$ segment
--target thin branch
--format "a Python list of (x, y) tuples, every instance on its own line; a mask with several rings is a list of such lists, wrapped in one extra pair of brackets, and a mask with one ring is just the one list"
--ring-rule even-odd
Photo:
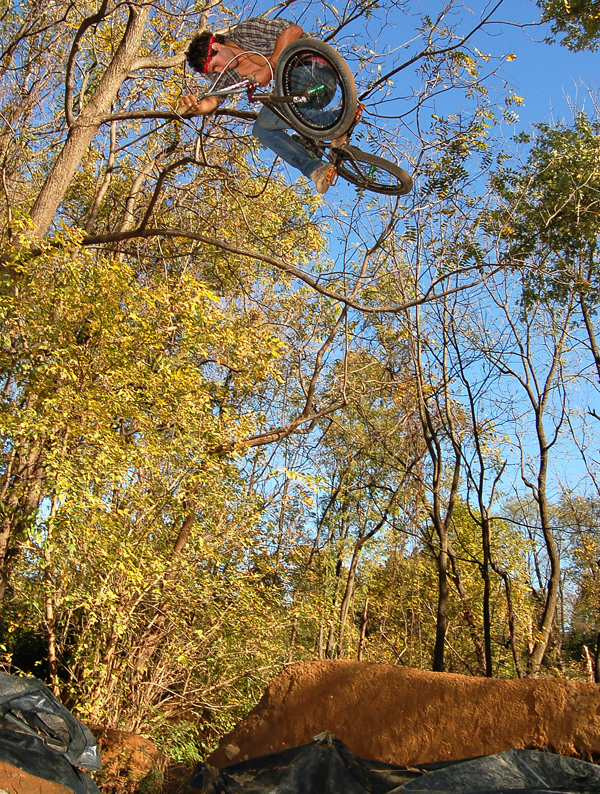
[(322, 40), (326, 42), (330, 41), (345, 27), (363, 15), (369, 10), (379, 5), (379, 0), (372, 0), (372, 2), (360, 7), (358, 11), (340, 23), (336, 29), (331, 32), (325, 37)]
[(309, 431), (313, 428), (317, 420), (330, 415), (336, 411), (345, 407), (345, 402), (340, 401), (307, 416), (301, 415), (286, 425), (265, 432), (251, 437), (241, 442), (232, 442), (228, 444), (223, 444), (210, 450), (211, 454), (215, 454), (221, 456), (228, 454), (236, 450), (247, 448), (252, 448), (277, 442), (294, 433), (304, 433), (306, 430), (299, 430), (305, 424), (310, 423)]
[(489, 13), (464, 37), (458, 42), (445, 48), (430, 51), (426, 48), (410, 59), (381, 77), (359, 96), (359, 101), (362, 101), (370, 95), (372, 91), (391, 77), (401, 71), (407, 68), (418, 60), (424, 57), (431, 57), (445, 54), (453, 51), (464, 45), (472, 36), (488, 22), (491, 17), (503, 2), (503, 0), (499, 0)]
[(149, 57), (139, 58), (134, 61), (131, 67), (131, 71), (135, 71), (139, 69), (149, 68), (160, 69), (168, 69), (176, 67), (185, 61), (187, 47), (172, 56), (164, 57)]
[(108, 4), (108, 0), (103, 0), (100, 8), (96, 14), (86, 18), (81, 24), (77, 32), (73, 41), (66, 68), (65, 91), (65, 115), (68, 126), (71, 127), (75, 120), (73, 113), (73, 95), (75, 59), (79, 49), (79, 44), (85, 33), (90, 27), (99, 23), (105, 16)]
[[(171, 172), (184, 165), (185, 165), (195, 161), (192, 157), (187, 156), (171, 164), (162, 170), (160, 174), (153, 194), (145, 214), (141, 222), (140, 227), (145, 228), (152, 215), (152, 214), (157, 203), (164, 183), (166, 179)], [(175, 143), (170, 148), (171, 152), (177, 144)], [(168, 151), (163, 154), (170, 153)]]
[[(399, 305), (378, 305), (374, 306), (362, 304), (343, 294), (326, 288), (318, 281), (291, 264), (267, 255), (239, 248), (217, 239), (182, 229), (158, 227), (158, 228), (140, 228), (126, 232), (101, 235), (93, 235), (84, 237), (82, 242), (84, 246), (100, 245), (141, 238), (146, 239), (159, 236), (170, 238), (183, 238), (204, 243), (231, 253), (264, 262), (299, 279), (324, 296), (340, 302), (363, 313), (397, 313), (472, 288), (485, 280), (489, 274), (467, 284), (432, 294), (430, 290), (423, 296)], [(453, 277), (454, 273), (448, 273), (445, 278)], [(499, 266), (492, 273), (498, 272)]]
[[(124, 112), (100, 116), (98, 122), (100, 124), (109, 123), (113, 121), (126, 120), (139, 120), (162, 119), (177, 121), (185, 121), (196, 117), (193, 113), (183, 115), (175, 111), (149, 111), (140, 111)], [(235, 109), (225, 109), (216, 109), (213, 115), (224, 116), (228, 116), (249, 121), (253, 121), (257, 119), (258, 113), (254, 111), (243, 111)]]

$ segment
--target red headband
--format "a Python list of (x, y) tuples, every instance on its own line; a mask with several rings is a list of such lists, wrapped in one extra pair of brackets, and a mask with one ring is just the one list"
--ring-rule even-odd
[(211, 35), (208, 44), (207, 56), (203, 71), (205, 73), (207, 72), (208, 64), (211, 59), (213, 54), (212, 50), (212, 46), (215, 39), (214, 35)]

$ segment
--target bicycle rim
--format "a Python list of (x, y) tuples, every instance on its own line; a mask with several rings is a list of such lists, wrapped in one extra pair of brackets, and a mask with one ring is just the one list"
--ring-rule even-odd
[(406, 195), (412, 188), (412, 180), (410, 176), (405, 170), (393, 163), (382, 158), (360, 150), (351, 146), (349, 146), (340, 152), (339, 157), (335, 164), (336, 169), (340, 176), (356, 186), (385, 195)]
[(335, 68), (325, 56), (305, 52), (301, 52), (291, 58), (283, 75), (284, 92), (288, 95), (297, 95), (307, 91), (313, 95), (306, 103), (291, 104), (286, 107), (289, 113), (304, 125), (316, 131), (324, 133), (335, 128), (345, 116), (347, 111), (346, 93)]

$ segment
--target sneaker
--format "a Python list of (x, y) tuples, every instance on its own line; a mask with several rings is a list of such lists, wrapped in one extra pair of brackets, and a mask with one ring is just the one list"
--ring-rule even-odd
[(311, 178), (315, 185), (318, 193), (325, 194), (334, 181), (336, 174), (335, 169), (330, 165), (325, 163), (314, 170), (311, 175)]

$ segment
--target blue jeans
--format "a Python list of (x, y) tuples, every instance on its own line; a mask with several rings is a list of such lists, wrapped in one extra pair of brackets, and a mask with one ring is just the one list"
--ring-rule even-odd
[(319, 158), (314, 158), (298, 143), (291, 138), (284, 130), (288, 128), (288, 124), (279, 118), (267, 108), (263, 106), (252, 129), (252, 135), (264, 146), (268, 148), (290, 165), (299, 170), (306, 176), (310, 177), (314, 170), (324, 162)]

